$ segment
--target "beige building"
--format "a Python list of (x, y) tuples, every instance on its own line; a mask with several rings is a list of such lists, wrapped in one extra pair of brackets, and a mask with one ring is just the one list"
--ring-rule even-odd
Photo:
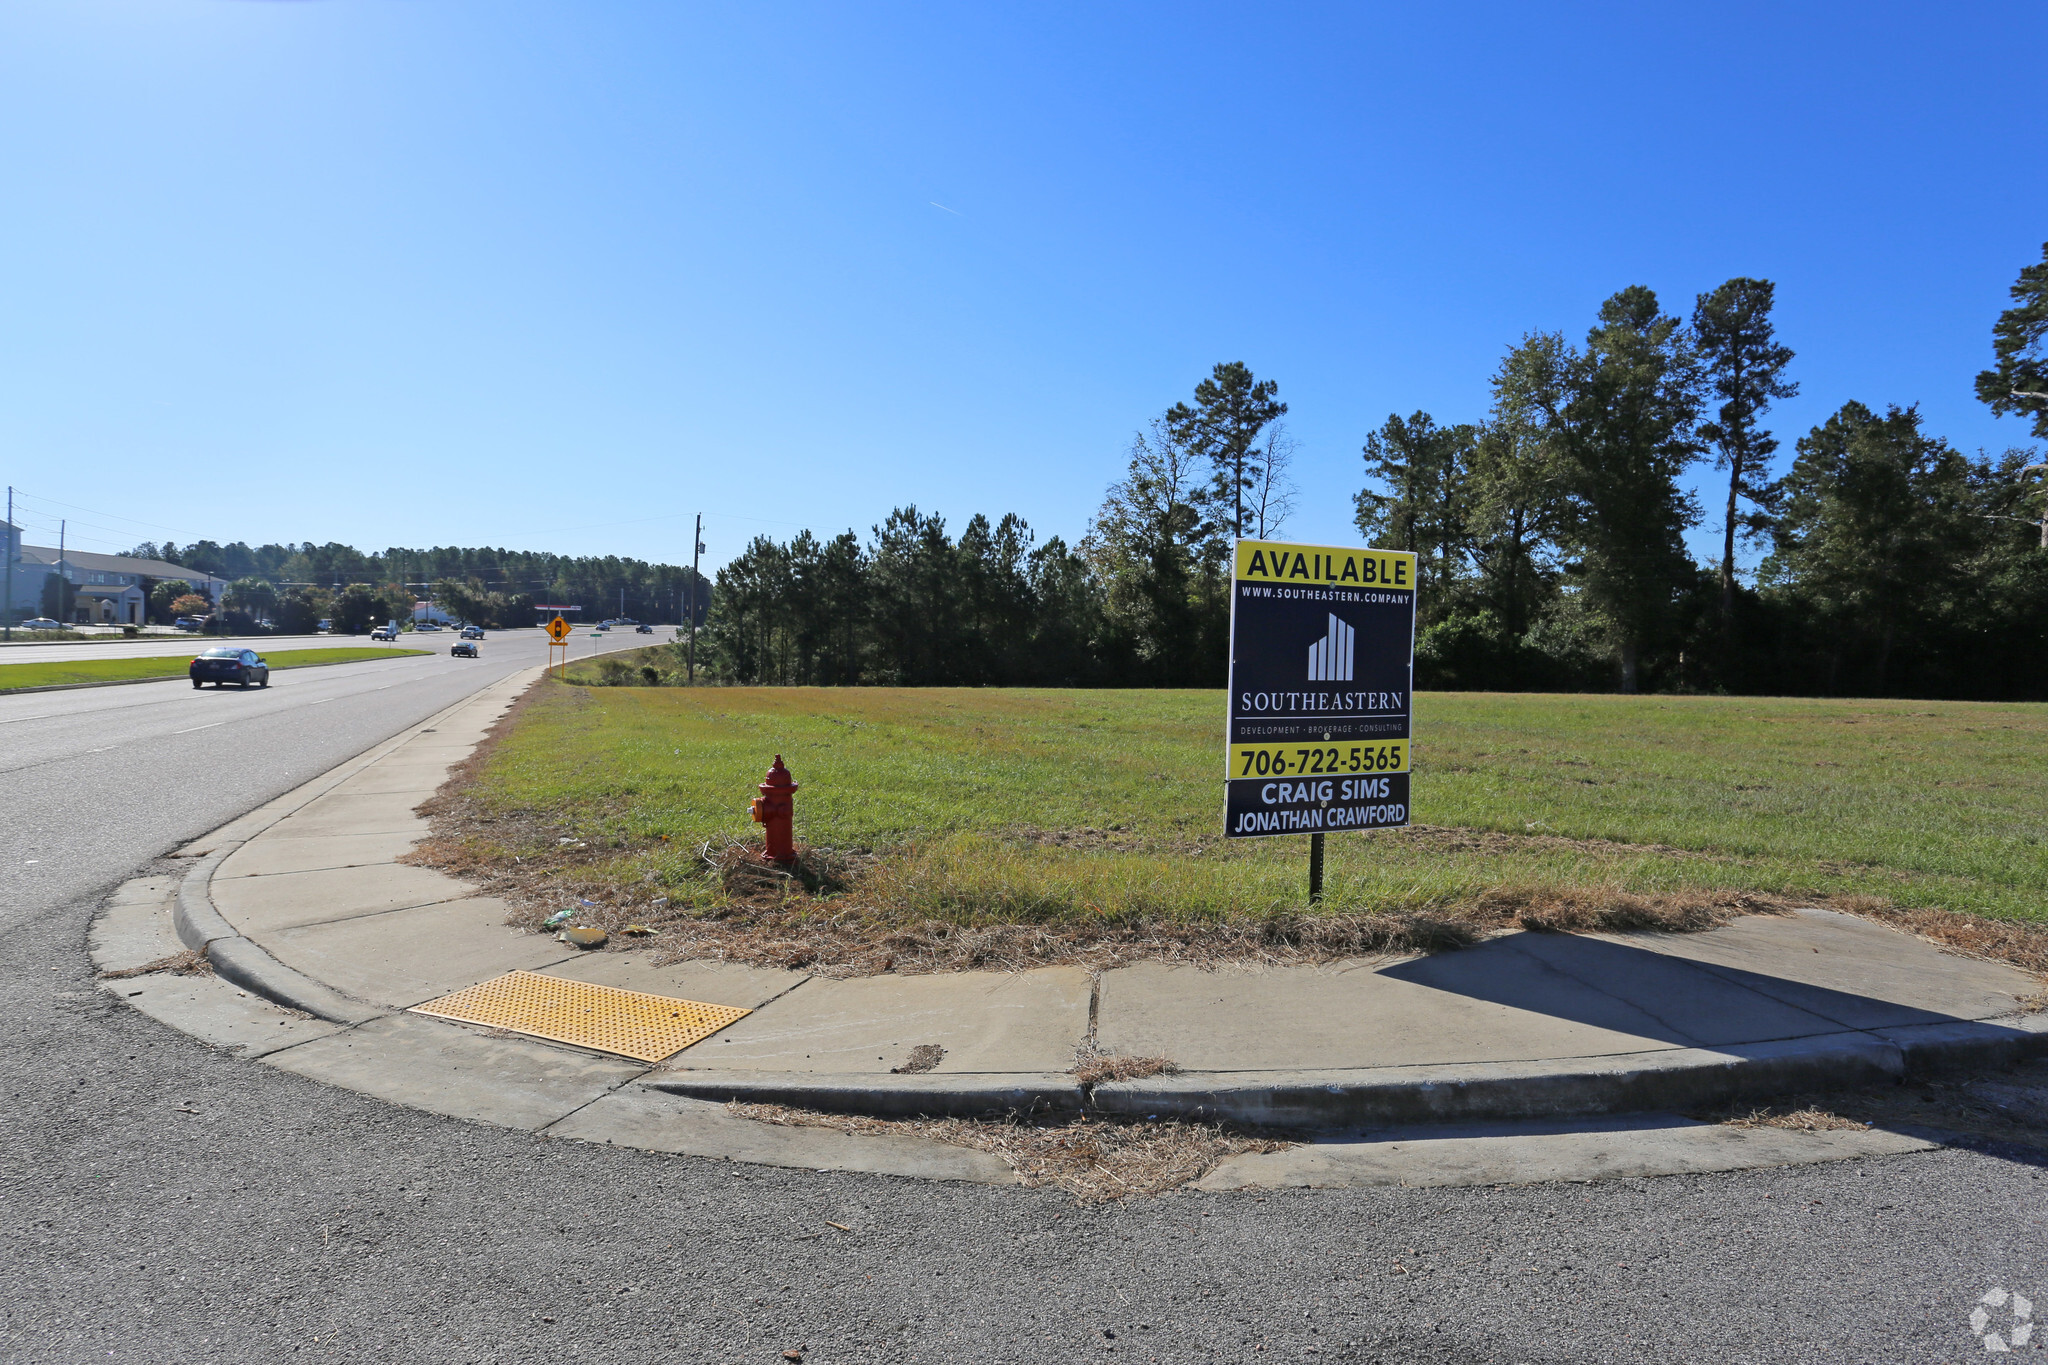
[(60, 573), (72, 584), (74, 600), (70, 624), (140, 625), (146, 622), (148, 591), (157, 581), (180, 578), (217, 605), (227, 581), (186, 567), (159, 560), (59, 549), (17, 543), (12, 574), (12, 608), (16, 621), (40, 615), (43, 607), (43, 588), (48, 575)]

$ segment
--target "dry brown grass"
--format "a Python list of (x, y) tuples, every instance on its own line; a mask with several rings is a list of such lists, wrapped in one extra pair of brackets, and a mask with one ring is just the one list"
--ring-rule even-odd
[(1334, 914), (1280, 913), (1221, 923), (1146, 918), (1130, 923), (965, 925), (933, 920), (904, 924), (887, 909), (837, 888), (857, 884), (864, 856), (803, 849), (797, 868), (786, 870), (760, 863), (746, 844), (706, 850), (704, 856), (726, 893), (722, 903), (705, 912), (615, 899), (615, 889), (599, 879), (581, 885), (560, 865), (506, 867), (467, 856), (460, 840), (433, 838), (407, 858), (476, 882), (515, 905), (513, 922), (532, 928), (563, 904), (583, 902), (578, 920), (617, 933), (631, 922), (655, 928), (663, 960), (714, 959), (843, 975), (1022, 969), (1052, 965), (1078, 965), (1100, 970), (1150, 960), (1204, 965), (1325, 963), (1345, 959), (1403, 956), (1453, 950), (1513, 928), (1565, 932), (1655, 929), (1682, 932), (1714, 928), (1746, 913), (1783, 913), (1790, 904), (1744, 892), (1643, 895), (1612, 889), (1491, 892), (1472, 908), (1446, 913)]
[[(578, 921), (618, 934), (630, 923), (659, 931), (653, 945), (665, 961), (713, 959), (847, 976), (1077, 965), (1101, 971), (1145, 960), (1212, 966), (1235, 964), (1289, 965), (1427, 954), (1453, 950), (1514, 928), (1556, 932), (1652, 930), (1694, 932), (1720, 926), (1743, 914), (1788, 912), (1791, 902), (1741, 891), (1644, 894), (1613, 888), (1497, 888), (1457, 911), (1364, 914), (1281, 912), (1221, 922), (1145, 917), (1123, 922), (963, 924), (929, 919), (908, 923), (889, 904), (868, 893), (879, 858), (873, 853), (802, 847), (792, 867), (765, 863), (758, 843), (734, 841), (701, 847), (696, 858), (721, 891), (719, 903), (706, 910), (621, 898), (617, 886), (599, 874), (580, 881), (576, 867), (603, 855), (567, 846), (552, 859), (506, 864), (463, 826), (474, 814), (454, 779), (425, 809), (436, 819), (436, 834), (405, 858), (478, 883), (515, 906), (511, 921), (532, 928), (563, 905), (579, 905)], [(518, 816), (491, 816), (493, 844)]]
[[(721, 889), (720, 903), (707, 910), (622, 899), (615, 883), (597, 871), (582, 879), (577, 868), (601, 861), (603, 852), (568, 847), (547, 860), (505, 863), (495, 852), (517, 824), (548, 828), (540, 812), (489, 816), (461, 795), (461, 769), (423, 810), (435, 819), (435, 833), (402, 861), (432, 866), (479, 884), (514, 905), (513, 922), (534, 928), (557, 907), (587, 901), (578, 920), (617, 934), (631, 923), (656, 928), (663, 960), (708, 958), (845, 975), (1022, 969), (1073, 964), (1099, 970), (1147, 960), (1214, 966), (1229, 964), (1291, 965), (1443, 952), (1515, 929), (1549, 932), (1705, 932), (1749, 914), (1783, 914), (1808, 904), (1838, 910), (1909, 932), (1958, 955), (2010, 965), (2048, 979), (2048, 925), (1906, 906), (1870, 895), (1786, 897), (1741, 890), (1642, 893), (1613, 886), (1494, 888), (1467, 905), (1435, 911), (1363, 914), (1284, 911), (1223, 922), (1150, 917), (1076, 924), (909, 922), (875, 890), (875, 873), (886, 861), (872, 852), (801, 848), (798, 864), (788, 870), (759, 860), (760, 844), (736, 841), (701, 848), (697, 858)], [(1455, 842), (1461, 832), (1429, 829), (1427, 837)], [(1465, 831), (1481, 842), (1497, 836)]]
[(788, 1108), (783, 1106), (733, 1103), (728, 1109), (739, 1117), (780, 1126), (818, 1127), (855, 1135), (915, 1137), (991, 1153), (1003, 1159), (1028, 1187), (1058, 1187), (1083, 1204), (1105, 1203), (1131, 1196), (1156, 1195), (1199, 1179), (1224, 1158), (1242, 1153), (1281, 1151), (1294, 1143), (1238, 1133), (1221, 1126), (1175, 1122), (1130, 1122), (1085, 1118), (1068, 1121), (1042, 1121), (1019, 1116), (985, 1119), (948, 1118), (882, 1119)]
[(1921, 1131), (2014, 1143), (2048, 1151), (2048, 1057), (2003, 1071), (1991, 1071), (1944, 1080), (1788, 1096), (1770, 1106), (1697, 1112), (1692, 1116), (1737, 1127), (1776, 1127), (1815, 1131), (1874, 1127), (1898, 1131)]
[(1083, 1086), (1092, 1086), (1108, 1082), (1125, 1081), (1179, 1073), (1182, 1067), (1164, 1056), (1143, 1057), (1099, 1052), (1090, 1047), (1083, 1052), (1071, 1072)]
[(1744, 1128), (1768, 1127), (1804, 1131), (1867, 1130), (1870, 1124), (1841, 1116), (1822, 1108), (1809, 1105), (1795, 1109), (1758, 1108), (1741, 1117), (1723, 1120), (1724, 1126)]
[(98, 972), (99, 979), (127, 979), (160, 972), (167, 972), (178, 975), (213, 975), (213, 965), (203, 952), (187, 949), (139, 966)]
[[(1428, 954), (1453, 950), (1515, 928), (1559, 932), (1643, 930), (1690, 932), (1717, 927), (1742, 914), (1787, 912), (1791, 905), (1748, 893), (1678, 893), (1649, 897), (1619, 891), (1493, 892), (1469, 909), (1449, 913), (1333, 914), (1281, 913), (1222, 923), (1147, 918), (1133, 923), (960, 925), (930, 920), (906, 925), (853, 897), (818, 900), (798, 892), (794, 877), (775, 895), (745, 898), (707, 913), (684, 914), (659, 922), (664, 960), (712, 958), (846, 975), (977, 970), (1020, 970), (1049, 965), (1077, 965), (1100, 971), (1143, 961), (1163, 961), (1208, 967), (1235, 964), (1292, 965)], [(590, 909), (591, 922), (606, 923), (603, 903)]]

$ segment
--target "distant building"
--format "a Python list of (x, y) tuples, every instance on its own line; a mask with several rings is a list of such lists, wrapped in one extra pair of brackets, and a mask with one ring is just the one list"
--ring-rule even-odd
[(69, 550), (20, 544), (18, 529), (4, 525), (12, 573), (12, 609), (16, 621), (42, 614), (46, 578), (59, 573), (73, 587), (73, 604), (68, 624), (141, 625), (147, 620), (148, 591), (158, 581), (180, 578), (217, 605), (228, 581), (197, 570), (159, 560)]
[(454, 624), (453, 619), (447, 612), (431, 602), (423, 601), (416, 601), (413, 610), (413, 618), (416, 624), (430, 622), (444, 626)]
[(32, 614), (24, 609), (30, 606), (40, 606), (40, 583), (33, 601), (24, 602), (19, 581), (18, 563), (21, 549), (19, 529), (8, 521), (0, 520), (0, 584), (11, 585), (13, 593), (12, 600), (3, 604), (10, 613), (10, 624)]

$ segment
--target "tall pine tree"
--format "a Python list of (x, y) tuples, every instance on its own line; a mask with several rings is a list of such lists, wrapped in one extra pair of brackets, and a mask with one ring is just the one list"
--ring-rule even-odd
[(1207, 461), (1212, 475), (1206, 498), (1215, 509), (1214, 518), (1228, 525), (1231, 536), (1246, 535), (1248, 502), (1254, 502), (1263, 475), (1259, 435), (1289, 409), (1277, 397), (1277, 383), (1257, 380), (1241, 361), (1216, 364), (1211, 376), (1196, 385), (1194, 407), (1178, 403), (1165, 414), (1164, 423), (1177, 445)]
[(1734, 567), (1736, 533), (1744, 499), (1755, 505), (1765, 484), (1766, 464), (1777, 447), (1777, 439), (1757, 424), (1773, 399), (1795, 397), (1799, 387), (1782, 377), (1795, 353), (1775, 340), (1771, 315), (1775, 290), (1772, 281), (1738, 277), (1697, 298), (1693, 318), (1694, 339), (1711, 388), (1721, 402), (1712, 419), (1700, 427), (1699, 438), (1715, 450), (1717, 468), (1729, 471), (1720, 575), (1720, 605), (1724, 632), (1732, 629), (1735, 578)]

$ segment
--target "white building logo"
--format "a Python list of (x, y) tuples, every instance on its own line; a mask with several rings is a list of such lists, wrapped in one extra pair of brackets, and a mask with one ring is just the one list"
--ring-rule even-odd
[[(2005, 1353), (2029, 1343), (2033, 1330), (2031, 1302), (2021, 1294), (2009, 1292), (2001, 1287), (1988, 1291), (1969, 1315), (1969, 1324), (1974, 1335), (1980, 1339), (1984, 1350), (1993, 1353)], [(1992, 1330), (1992, 1315), (1987, 1309), (2007, 1309), (2009, 1305), (2009, 1315), (2003, 1330)]]
[(1354, 680), (1354, 628), (1329, 614), (1327, 636), (1308, 647), (1308, 680), (1314, 682), (1348, 682)]

